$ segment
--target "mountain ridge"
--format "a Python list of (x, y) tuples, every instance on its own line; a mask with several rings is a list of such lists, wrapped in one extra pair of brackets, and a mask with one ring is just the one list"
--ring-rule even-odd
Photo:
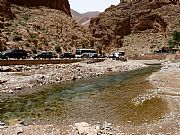
[(88, 27), (89, 25), (89, 23), (87, 23), (84, 25), (85, 22), (90, 22), (90, 19), (94, 17), (95, 17), (101, 13), (98, 11), (89, 11), (84, 13), (80, 13), (72, 9), (71, 10), (72, 17), (76, 19), (78, 23), (82, 24), (83, 26)]

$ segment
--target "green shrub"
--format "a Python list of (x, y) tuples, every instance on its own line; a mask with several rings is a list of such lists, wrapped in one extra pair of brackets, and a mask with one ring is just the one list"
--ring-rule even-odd
[(34, 45), (31, 50), (35, 55), (37, 53), (37, 49)]
[(21, 35), (14, 35), (13, 40), (14, 41), (21, 41), (22, 39)]
[(180, 42), (180, 32), (176, 31), (174, 31), (172, 37), (173, 35), (173, 40), (177, 42)]
[(27, 15), (23, 16), (23, 19), (26, 21), (30, 20), (29, 19), (29, 17), (30, 16)]
[(175, 41), (172, 39), (171, 38), (168, 42), (168, 44), (170, 48), (174, 48), (175, 46)]
[(58, 45), (57, 44), (54, 48), (57, 53), (61, 53), (62, 51), (60, 46)]
[(172, 35), (172, 37), (168, 42), (169, 47), (172, 48), (173, 48), (179, 45), (178, 41), (179, 43), (180, 41), (180, 32), (176, 31), (174, 31)]
[(36, 38), (36, 34), (32, 33), (30, 33), (31, 38)]
[(19, 22), (19, 24), (23, 25), (21, 26), (26, 26), (26, 22), (22, 21)]
[(48, 42), (45, 38), (44, 43), (44, 45), (48, 46)]

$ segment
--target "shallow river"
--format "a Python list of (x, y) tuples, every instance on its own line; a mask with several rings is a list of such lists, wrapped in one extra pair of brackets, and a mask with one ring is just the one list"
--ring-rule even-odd
[(120, 73), (114, 73), (109, 75), (105, 75), (98, 77), (79, 80), (72, 82), (49, 86), (37, 93), (29, 95), (23, 95), (12, 98), (0, 103), (1, 112), (0, 116), (0, 120), (5, 120), (15, 118), (21, 118), (27, 121), (44, 122), (66, 124), (72, 124), (76, 122), (80, 122), (84, 121), (93, 124), (97, 122), (97, 121), (102, 122), (106, 121), (115, 124), (125, 124), (129, 123), (137, 125), (147, 122), (152, 122), (160, 119), (167, 110), (167, 105), (161, 98), (155, 97), (145, 101), (141, 104), (137, 105), (134, 104), (133, 99), (140, 95), (145, 94), (148, 90), (153, 88), (146, 79), (150, 74), (158, 69), (158, 67), (150, 67), (142, 69), (128, 72)]

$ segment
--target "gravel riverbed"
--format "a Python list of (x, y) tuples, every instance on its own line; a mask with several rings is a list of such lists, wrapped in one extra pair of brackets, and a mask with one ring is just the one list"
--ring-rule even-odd
[[(89, 77), (93, 77), (108, 73), (114, 72), (118, 72), (134, 70), (140, 68), (146, 67), (146, 65), (141, 62), (137, 61), (133, 61), (123, 62), (115, 60), (108, 59), (104, 61), (96, 63), (95, 64), (93, 60), (88, 60), (80, 62), (69, 64), (54, 64), (38, 65), (26, 66), (22, 65), (12, 66), (1, 66), (0, 69), (0, 93), (13, 94), (11, 93), (22, 92), (27, 88), (31, 88), (44, 85), (46, 84), (61, 83), (67, 81), (72, 81), (78, 79), (86, 78)], [(31, 90), (33, 89), (28, 89)]]
[[(168, 113), (161, 119), (151, 124), (144, 123), (143, 125), (138, 126), (134, 126), (130, 124), (124, 125), (113, 125), (107, 122), (102, 123), (98, 123), (98, 121), (96, 125), (91, 125), (85, 122), (78, 123), (74, 123), (74, 125), (69, 125), (68, 127), (64, 127), (56, 125), (23, 125), (23, 122), (14, 120), (14, 124), (7, 126), (0, 122), (0, 134), (7, 135), (15, 135), (19, 134), (24, 135), (67, 135), (65, 134), (74, 135), (80, 135), (78, 134), (87, 135), (127, 135), (131, 134), (144, 135), (151, 134), (176, 135), (180, 134), (180, 116), (179, 112), (180, 100), (180, 63), (176, 63), (166, 62), (163, 66), (160, 71), (153, 73), (147, 80), (151, 82), (156, 88), (152, 90), (154, 95), (156, 95), (164, 99), (168, 103), (169, 109)], [(1, 93), (9, 93), (23, 90), (26, 87), (33, 87), (37, 85), (41, 85), (49, 83), (60, 83), (64, 81), (71, 81), (75, 79), (79, 79), (87, 77), (96, 76), (107, 73), (134, 70), (134, 69), (146, 67), (142, 61), (133, 61), (123, 62), (112, 60), (108, 60), (98, 63), (94, 63), (82, 62), (65, 65), (52, 65), (26, 66), (20, 66), (23, 68), (19, 71), (13, 72), (0, 72), (1, 82), (0, 87)]]

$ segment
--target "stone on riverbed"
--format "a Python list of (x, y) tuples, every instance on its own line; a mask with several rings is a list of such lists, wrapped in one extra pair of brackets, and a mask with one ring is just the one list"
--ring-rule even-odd
[(6, 83), (8, 81), (6, 80), (0, 80), (0, 84)]
[(97, 135), (98, 134), (98, 130), (92, 127), (91, 126), (91, 125), (85, 122), (80, 122), (82, 123), (75, 123), (75, 127), (77, 130), (79, 134), (80, 135)]
[(79, 134), (82, 135), (88, 135), (90, 131), (90, 124), (89, 124), (85, 122), (80, 122), (82, 123), (75, 123), (75, 126), (78, 131)]
[(21, 126), (17, 126), (16, 129), (16, 134), (20, 134), (23, 133), (23, 128)]
[(22, 90), (22, 87), (21, 86), (17, 86), (16, 88), (15, 86), (15, 90)]

